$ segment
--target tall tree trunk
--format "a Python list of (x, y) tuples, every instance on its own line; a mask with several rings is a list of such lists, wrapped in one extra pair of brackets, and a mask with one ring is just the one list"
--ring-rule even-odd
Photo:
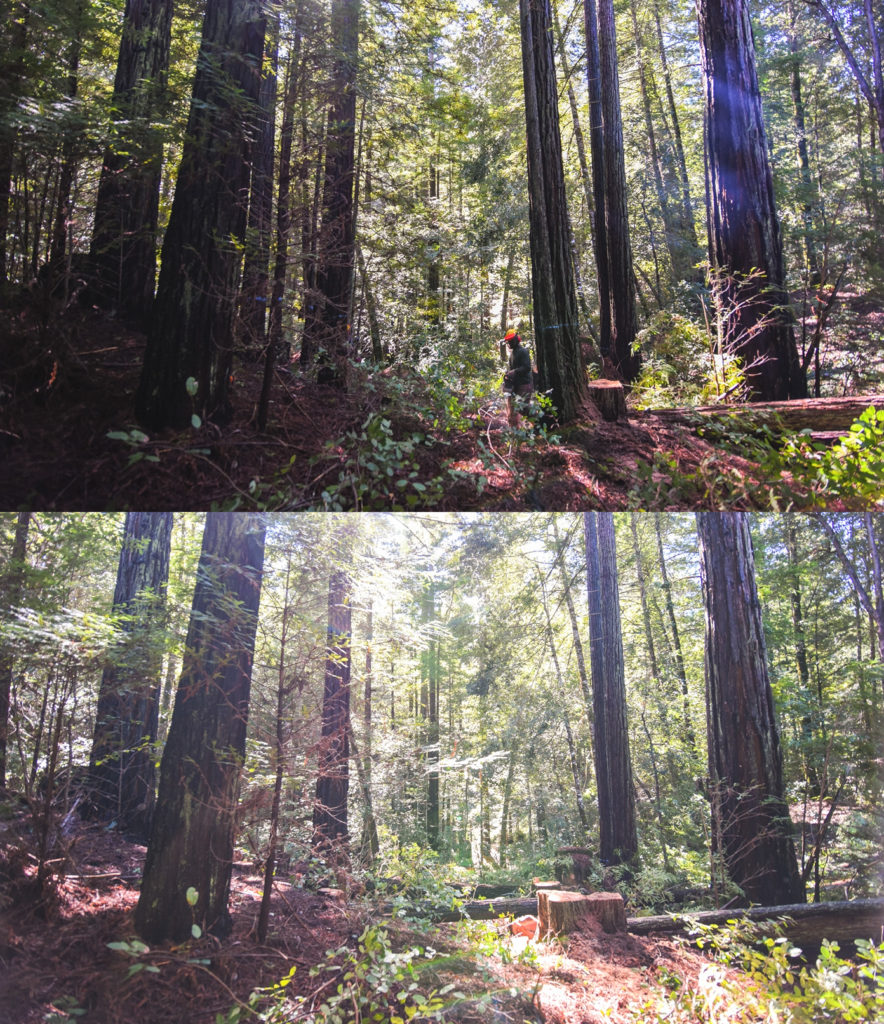
[(253, 355), (264, 351), (267, 339), (267, 309), (270, 297), (269, 267), (272, 229), (275, 127), (279, 40), (279, 17), (274, 13), (265, 46), (258, 102), (259, 106), (258, 134), (251, 170), (250, 196), (240, 299), (240, 344)]
[[(31, 514), (27, 512), (18, 512), (11, 554), (5, 575), (4, 586), (3, 605), (6, 617), (11, 617), (20, 601), (24, 590), (28, 534)], [(7, 777), (10, 701), (14, 670), (14, 657), (12, 651), (8, 649), (0, 652), (0, 789), (6, 786)]]
[(704, 127), (709, 255), (716, 300), (728, 326), (720, 344), (742, 360), (749, 396), (757, 401), (807, 397), (807, 386), (798, 356), (783, 268), (781, 242), (756, 69), (748, 0), (699, 0), (698, 9), (705, 100)]
[(123, 21), (114, 87), (112, 137), (105, 152), (96, 201), (90, 253), (107, 298), (126, 314), (145, 323), (154, 297), (159, 199), (163, 157), (163, 140), (158, 125), (164, 115), (170, 53), (173, 0), (127, 0)]
[(528, 163), (529, 222), (536, 357), (542, 390), (551, 390), (552, 401), (562, 421), (574, 420), (586, 395), (586, 378), (579, 347), (578, 322), (558, 114), (558, 95), (553, 54), (549, 0), (520, 0), (521, 40), (524, 84)]
[(83, 18), (85, 10), (85, 0), (78, 0), (74, 14), (74, 36), (67, 55), (67, 76), (65, 94), (71, 102), (68, 118), (62, 120), (63, 136), (61, 150), (61, 161), (55, 200), (55, 218), (50, 240), (49, 261), (60, 277), (67, 250), (68, 236), (73, 207), (71, 194), (77, 167), (77, 152), (80, 144), (78, 119), (75, 113), (73, 102), (77, 97), (79, 86), (79, 68), (82, 51)]
[[(604, 243), (606, 247), (605, 274), (600, 271), (600, 302), (610, 307), (610, 344), (609, 355), (619, 375), (629, 382), (636, 378), (642, 360), (634, 347), (638, 326), (635, 304), (635, 289), (627, 206), (625, 166), (618, 80), (615, 24), (612, 0), (585, 0), (584, 6), (591, 116), (594, 107), (601, 118), (595, 132), (601, 132), (602, 142), (599, 147), (597, 134), (592, 148), (596, 215), (596, 244), (599, 249), (603, 242), (598, 225), (603, 216), (605, 222)], [(603, 279), (607, 280), (607, 292), (601, 292)]]
[(595, 762), (599, 809), (600, 859), (605, 864), (629, 863), (635, 856), (638, 848), (635, 813), (635, 799), (629, 743), (613, 513), (584, 512), (584, 525), (590, 636), (590, 659), (593, 689)]
[(169, 224), (164, 239), (161, 270), (136, 403), (136, 413), (141, 423), (150, 429), (186, 427), (194, 414), (224, 420), (230, 416), (228, 389), (233, 353), (233, 323), (240, 263), (240, 242), (245, 232), (250, 162), (259, 134), (259, 96), (266, 16), (262, 0), (208, 0), (204, 22), (187, 131)]
[(154, 763), (157, 734), (163, 649), (160, 633), (164, 625), (173, 513), (129, 512), (126, 517), (113, 604), (121, 636), (101, 677), (90, 759), (90, 774), (94, 789), (92, 798), (96, 814), (105, 820), (116, 819), (123, 828), (146, 840), (154, 803)]
[(325, 679), (315, 805), (313, 815), (313, 846), (318, 854), (342, 860), (347, 859), (348, 831), (348, 812), (350, 724), (351, 630), (351, 585), (348, 573), (335, 569), (329, 580)]
[[(233, 925), (227, 907), (233, 856), (236, 809), (245, 744), (266, 524), (262, 515), (209, 512), (206, 519), (181, 676), (160, 770), (160, 780), (134, 928), (148, 943), (189, 938), (194, 921), (223, 938)], [(198, 893), (192, 908), (185, 897), (191, 887)]]
[(367, 617), (367, 626), (363, 712), (363, 752), (362, 759), (363, 815), (360, 854), (363, 863), (370, 865), (379, 854), (379, 840), (373, 804), (372, 782), (373, 764), (373, 725), (372, 721), (373, 703), (372, 650), (373, 638), (373, 610), (370, 602)]
[(745, 513), (698, 511), (697, 516), (700, 550), (700, 567), (706, 619), (705, 654), (707, 709), (709, 792), (713, 809), (713, 854), (721, 857), (733, 882), (741, 888), (747, 901), (767, 906), (805, 902), (793, 841), (793, 830), (785, 797), (781, 753), (769, 677), (761, 609), (755, 583), (753, 550)]
[(316, 308), (305, 322), (302, 349), (302, 365), (309, 365), (321, 348), (330, 362), (326, 372), (327, 378), (346, 388), (348, 381), (348, 360), (351, 354), (349, 313), (353, 274), (355, 237), (354, 186), (356, 115), (356, 75), (358, 56), (360, 0), (333, 0), (331, 11), (331, 35), (336, 53), (328, 118), (322, 208), (314, 298)]
[(816, 206), (816, 191), (810, 170), (804, 101), (802, 92), (801, 69), (803, 58), (800, 49), (796, 26), (797, 16), (794, 0), (789, 1), (789, 31), (788, 35), (790, 56), (789, 67), (798, 168), (800, 179), (804, 256), (808, 287), (814, 291), (821, 283), (814, 233), (814, 210)]
[[(2, 6), (5, 40), (3, 57), (0, 61), (0, 290), (9, 282), (13, 254), (7, 251), (7, 242), (9, 235), (16, 133), (10, 116), (18, 105), (25, 78), (28, 31), (33, 7), (28, 3), (11, 0)], [(23, 244), (22, 263), (26, 263), (26, 248)]]

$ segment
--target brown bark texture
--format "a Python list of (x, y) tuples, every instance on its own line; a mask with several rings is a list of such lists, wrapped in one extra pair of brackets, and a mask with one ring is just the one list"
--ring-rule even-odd
[(793, 318), (785, 289), (781, 242), (757, 75), (748, 0), (700, 0), (698, 12), (705, 100), (704, 129), (709, 257), (717, 299), (730, 318), (724, 344), (743, 360), (751, 398), (768, 401), (806, 397), (806, 380), (800, 367), (793, 329)]
[(318, 853), (342, 854), (348, 841), (347, 799), (349, 790), (351, 637), (350, 580), (345, 572), (336, 569), (329, 582), (325, 680), (316, 795), (313, 816), (313, 845)]
[(535, 345), (541, 390), (551, 392), (551, 398), (561, 420), (568, 421), (575, 419), (586, 394), (586, 379), (579, 346), (577, 310), (558, 111), (558, 94), (553, 53), (552, 24), (549, 0), (520, 0), (521, 37), (526, 119), (530, 237)]
[(593, 729), (599, 813), (599, 858), (604, 865), (627, 862), (635, 856), (638, 848), (625, 693), (625, 682), (616, 561), (613, 514), (608, 512), (585, 512), (584, 527), (590, 638), (590, 655), (593, 697)]
[(759, 402), (736, 406), (717, 405), (651, 410), (632, 414), (638, 419), (653, 417), (668, 422), (694, 426), (703, 419), (729, 421), (744, 428), (767, 426), (775, 430), (795, 432), (807, 429), (814, 431), (845, 431), (871, 406), (884, 408), (884, 394), (856, 397), (838, 397), (776, 402)]
[(307, 366), (319, 355), (331, 364), (332, 375), (338, 384), (346, 386), (348, 373), (346, 366), (350, 351), (350, 325), (348, 321), (352, 286), (355, 238), (354, 182), (355, 174), (356, 98), (356, 72), (358, 57), (359, 0), (333, 0), (331, 12), (331, 35), (337, 55), (334, 63), (327, 128), (321, 222), (319, 233), (315, 287), (306, 296), (305, 321), (301, 355), (301, 366)]
[(173, 0), (126, 0), (114, 87), (112, 137), (105, 152), (96, 201), (90, 252), (106, 298), (127, 314), (145, 321), (153, 299), (156, 269), (156, 240), (163, 153), (162, 123), (170, 52)]
[(186, 137), (169, 224), (164, 238), (161, 269), (136, 403), (136, 415), (147, 429), (188, 426), (194, 414), (224, 420), (229, 414), (228, 389), (233, 357), (233, 322), (248, 199), (250, 162), (259, 136), (259, 95), (266, 15), (261, 0), (209, 0), (206, 9)]
[(119, 825), (146, 840), (153, 806), (155, 777), (154, 764), (162, 667), (162, 645), (158, 632), (164, 623), (173, 513), (128, 512), (126, 516), (112, 610), (121, 634), (101, 678), (90, 759), (91, 802), (93, 813), (106, 820), (115, 819)]
[(563, 891), (540, 891), (537, 897), (541, 936), (565, 934), (580, 930), (586, 918), (594, 918), (601, 926), (607, 934), (626, 930), (627, 923), (623, 899), (620, 894), (603, 892), (586, 895)]
[[(7, 615), (12, 615), (20, 600), (24, 587), (28, 536), (31, 512), (18, 512), (11, 554), (3, 583), (2, 605)], [(10, 700), (14, 669), (14, 658), (10, 650), (0, 652), (0, 787), (5, 786), (7, 777), (7, 752), (9, 729)]]
[(701, 578), (705, 609), (705, 660), (708, 748), (709, 796), (712, 807), (712, 854), (721, 858), (731, 880), (742, 890), (746, 900), (766, 906), (804, 902), (805, 896), (797, 865), (788, 807), (785, 801), (781, 753), (770, 684), (760, 602), (756, 590), (753, 553), (748, 521), (744, 513), (705, 511), (697, 512)]
[[(194, 923), (222, 937), (230, 932), (231, 920), (227, 907), (233, 856), (235, 815), (245, 743), (266, 527), (263, 515), (215, 512), (207, 514), (180, 681), (161, 765), (159, 790), (148, 846), (140, 897), (135, 912), (135, 930), (148, 942), (186, 939)], [(185, 896), (190, 887), (198, 892), (197, 903), (191, 908)]]

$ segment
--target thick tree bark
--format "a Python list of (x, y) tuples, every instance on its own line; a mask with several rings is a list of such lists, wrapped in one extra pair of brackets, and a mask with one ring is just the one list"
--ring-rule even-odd
[(270, 297), (269, 268), (272, 230), (275, 128), (279, 39), (279, 17), (274, 15), (270, 31), (266, 40), (259, 94), (259, 133), (251, 169), (250, 196), (240, 299), (240, 344), (250, 354), (264, 351), (267, 338), (267, 313)]
[(565, 934), (580, 930), (587, 917), (600, 924), (606, 933), (626, 931), (627, 922), (623, 898), (619, 893), (602, 892), (585, 895), (578, 893), (553, 890), (537, 892), (538, 913), (541, 937)]
[(755, 583), (753, 553), (746, 514), (729, 512), (697, 512), (701, 562), (700, 567), (706, 619), (705, 660), (707, 704), (709, 795), (713, 814), (712, 854), (721, 858), (731, 880), (742, 889), (746, 900), (766, 905), (804, 902), (805, 896), (798, 869), (793, 840), (793, 828), (784, 794), (782, 761), (769, 678), (760, 604)]
[(578, 319), (572, 260), (570, 224), (568, 220), (558, 113), (558, 95), (554, 63), (549, 0), (520, 0), (521, 41), (526, 118), (530, 237), (535, 348), (542, 391), (548, 390), (561, 421), (574, 420), (586, 396), (586, 380), (578, 339)]
[(599, 806), (600, 858), (603, 864), (627, 863), (634, 858), (638, 848), (635, 814), (635, 801), (628, 733), (624, 669), (617, 575), (613, 513), (584, 512), (584, 524), (590, 642), (590, 659), (593, 690), (593, 720), (595, 763)]
[(730, 406), (719, 405), (664, 409), (634, 413), (632, 418), (640, 420), (645, 417), (654, 417), (667, 422), (695, 426), (704, 419), (719, 419), (733, 423), (743, 429), (766, 427), (784, 432), (795, 432), (807, 429), (820, 432), (845, 431), (872, 405), (883, 407), (884, 395), (869, 395), (858, 397), (811, 399)]
[[(151, 830), (140, 897), (135, 912), (135, 929), (148, 943), (189, 938), (194, 922), (220, 936), (230, 933), (231, 921), (227, 906), (233, 855), (236, 808), (244, 750), (264, 550), (265, 522), (263, 516), (243, 513), (209, 513), (206, 520), (183, 664), (170, 728), (162, 758), (159, 790)], [(192, 909), (185, 896), (189, 887), (197, 890), (198, 899)]]
[(170, 53), (173, 0), (127, 0), (123, 21), (114, 88), (112, 137), (105, 152), (97, 196), (90, 253), (106, 299), (128, 315), (145, 322), (154, 297), (159, 197), (164, 147), (158, 123), (163, 118)]
[(322, 207), (315, 286), (312, 296), (314, 308), (305, 320), (301, 359), (302, 367), (308, 366), (320, 350), (324, 350), (330, 379), (346, 388), (348, 380), (347, 364), (351, 351), (349, 316), (353, 274), (355, 234), (354, 188), (356, 117), (356, 75), (358, 52), (360, 1), (356, 0), (333, 0), (331, 12), (331, 35), (337, 55), (334, 64), (331, 99), (328, 116)]
[(313, 814), (313, 846), (318, 854), (335, 858), (345, 858), (349, 839), (347, 805), (349, 786), (351, 639), (351, 582), (346, 572), (336, 569), (331, 575), (329, 583), (325, 678), (316, 795)]
[(233, 323), (241, 254), (240, 243), (245, 232), (250, 162), (259, 137), (259, 95), (266, 17), (262, 0), (208, 0), (204, 22), (184, 150), (179, 169), (170, 220), (164, 239), (161, 270), (135, 409), (140, 422), (150, 429), (187, 427), (193, 414), (222, 420), (229, 416), (228, 388), (233, 356)]
[[(19, 603), (23, 592), (26, 563), (27, 545), (31, 514), (27, 512), (18, 512), (11, 554), (4, 582), (4, 591), (3, 604), (6, 614), (10, 615)], [(10, 702), (14, 669), (14, 659), (11, 650), (0, 652), (0, 788), (5, 787), (7, 779), (7, 768)]]
[(146, 840), (154, 801), (154, 762), (159, 710), (158, 701), (162, 669), (162, 646), (158, 632), (164, 625), (173, 514), (167, 513), (129, 512), (126, 518), (113, 604), (113, 614), (118, 617), (121, 636), (101, 679), (90, 759), (90, 777), (94, 790), (91, 796), (95, 814), (105, 820), (116, 819), (120, 826)]
[(720, 308), (719, 319), (728, 321), (720, 344), (742, 360), (750, 397), (761, 401), (806, 397), (806, 380), (800, 366), (793, 330), (793, 319), (785, 287), (781, 243), (755, 61), (748, 0), (701, 0), (698, 8), (705, 101), (704, 127), (709, 255), (716, 301)]

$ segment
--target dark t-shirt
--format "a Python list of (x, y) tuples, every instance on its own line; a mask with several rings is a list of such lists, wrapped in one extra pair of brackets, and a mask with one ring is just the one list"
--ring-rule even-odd
[(515, 393), (525, 393), (532, 390), (533, 379), (530, 355), (527, 349), (518, 344), (511, 352), (508, 361), (508, 371), (505, 378), (505, 382)]

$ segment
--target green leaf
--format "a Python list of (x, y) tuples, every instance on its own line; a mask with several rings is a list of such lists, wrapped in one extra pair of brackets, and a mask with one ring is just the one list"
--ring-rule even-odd
[(198, 389), (198, 382), (195, 378), (191, 376), (185, 382), (187, 393), (190, 397), (194, 397), (197, 393)]
[(201, 419), (198, 415), (194, 413), (191, 417), (191, 422), (192, 426), (196, 429), (200, 428), (202, 423)]
[(199, 897), (199, 892), (192, 886), (187, 889), (185, 894), (186, 900), (189, 906), (193, 907), (197, 904)]
[(202, 935), (202, 930), (198, 924), (194, 923), (191, 928), (191, 933), (194, 939), (199, 939)]

